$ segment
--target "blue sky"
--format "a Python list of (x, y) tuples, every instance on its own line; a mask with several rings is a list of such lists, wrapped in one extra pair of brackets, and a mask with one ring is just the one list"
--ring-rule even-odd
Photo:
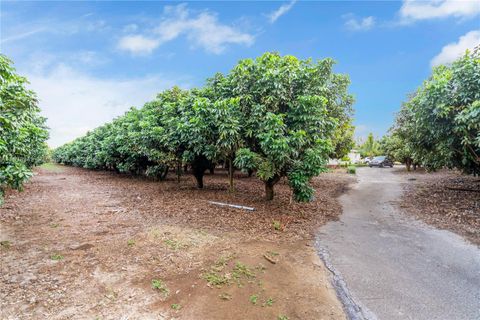
[(450, 62), (466, 49), (480, 44), (480, 1), (439, 0), (431, 2), (395, 1), (241, 2), (16, 2), (1, 1), (0, 50), (14, 61), (18, 71), (29, 78), (32, 87), (38, 94), (41, 107), (51, 129), (50, 145), (58, 146), (121, 114), (131, 106), (141, 106), (158, 92), (175, 85), (188, 88), (202, 85), (205, 79), (217, 72), (228, 72), (241, 58), (253, 58), (267, 51), (275, 51), (300, 57), (318, 59), (332, 56), (337, 62), (335, 71), (349, 74), (352, 82), (350, 90), (356, 97), (355, 112), (356, 136), (361, 137), (371, 132), (380, 137), (388, 130), (401, 103), (430, 73), (433, 65)]

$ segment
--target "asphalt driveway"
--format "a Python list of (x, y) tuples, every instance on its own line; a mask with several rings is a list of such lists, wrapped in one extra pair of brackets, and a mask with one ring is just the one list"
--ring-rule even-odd
[(396, 168), (367, 168), (357, 169), (358, 182), (352, 185), (348, 193), (340, 197), (344, 212), (339, 221), (329, 223), (320, 229), (316, 243), (318, 251), (330, 269), (335, 273), (334, 280), (339, 295), (345, 305), (350, 319), (443, 319), (447, 320), (480, 319), (480, 248), (468, 243), (460, 237), (448, 231), (438, 230), (399, 212), (393, 202), (398, 199), (402, 192), (402, 184), (408, 182), (405, 176), (392, 173)]

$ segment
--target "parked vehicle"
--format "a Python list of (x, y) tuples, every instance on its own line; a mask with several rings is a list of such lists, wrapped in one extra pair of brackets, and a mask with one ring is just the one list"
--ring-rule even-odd
[(369, 167), (377, 166), (380, 167), (384, 167), (386, 166), (393, 167), (394, 164), (392, 160), (385, 156), (376, 156), (378, 157), (374, 157), (369, 163)]
[(365, 157), (363, 160), (365, 164), (368, 164), (372, 161), (373, 157)]

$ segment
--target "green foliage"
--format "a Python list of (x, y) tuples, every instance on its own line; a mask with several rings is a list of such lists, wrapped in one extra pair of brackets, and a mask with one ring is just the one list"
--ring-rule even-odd
[(270, 307), (273, 306), (274, 302), (273, 298), (268, 298), (264, 303), (262, 306), (266, 306)]
[(63, 260), (64, 258), (64, 256), (60, 254), (56, 253), (56, 254), (51, 255), (51, 260), (58, 261)]
[(272, 223), (273, 228), (278, 231), (280, 231), (282, 229), (281, 222), (276, 220), (273, 220)]
[(414, 159), (429, 169), (433, 170), (443, 167), (460, 169), (467, 173), (479, 174), (480, 170), (480, 51), (470, 53), (468, 52), (450, 65), (436, 67), (431, 75), (403, 106), (397, 117), (390, 143), (394, 146), (399, 145), (404, 147), (399, 149), (399, 159), (406, 155)]
[(283, 176), (287, 177), (296, 201), (310, 201), (313, 196), (313, 190), (309, 184), (310, 179), (323, 171), (329, 155), (333, 153), (346, 133), (351, 131), (351, 106), (353, 99), (347, 92), (349, 81), (347, 76), (332, 73), (333, 60), (327, 59), (314, 63), (310, 60), (300, 60), (292, 56), (283, 56), (273, 53), (267, 53), (254, 60), (250, 59), (243, 60), (223, 79), (228, 93), (240, 98), (240, 108), (244, 122), (243, 127), (244, 147), (237, 151), (235, 165), (244, 170), (255, 170), (257, 177), (265, 182), (268, 200), (273, 197), (273, 187)]
[[(258, 178), (265, 182), (267, 199), (273, 198), (273, 187), (282, 177), (286, 177), (297, 201), (310, 201), (314, 192), (309, 180), (323, 171), (329, 155), (334, 153), (343, 154), (350, 147), (353, 130), (351, 119), (353, 98), (347, 93), (349, 82), (348, 76), (332, 73), (334, 61), (328, 58), (315, 63), (310, 60), (300, 60), (292, 56), (283, 56), (273, 53), (267, 53), (254, 60), (248, 59), (240, 61), (227, 75), (218, 74), (208, 80), (206, 86), (200, 89), (184, 90), (174, 88), (159, 94), (155, 100), (147, 103), (141, 110), (133, 108), (123, 116), (56, 150), (53, 154), (54, 160), (61, 163), (88, 168), (107, 169), (134, 174), (143, 174), (163, 181), (170, 168), (177, 168), (178, 175), (184, 165), (190, 166), (198, 187), (203, 188), (203, 172), (219, 161), (233, 163), (236, 167), (246, 171), (255, 172)], [(233, 166), (229, 166), (230, 190), (233, 191)]]
[(151, 283), (152, 288), (159, 291), (163, 294), (165, 298), (169, 296), (170, 292), (169, 288), (167, 286), (162, 280), (158, 279), (153, 279)]
[(347, 173), (352, 174), (356, 174), (356, 166), (348, 166), (347, 169)]
[(380, 143), (374, 137), (372, 133), (370, 133), (367, 138), (367, 139), (363, 144), (359, 146), (359, 150), (362, 157), (372, 157), (376, 156), (381, 155), (382, 152)]
[(28, 82), (25, 78), (16, 74), (11, 62), (5, 55), (0, 55), (0, 206), (3, 202), (3, 196), (6, 188), (10, 188), (21, 190), (24, 183), (32, 176), (31, 167), (41, 164), (47, 156), (48, 150), (45, 142), (48, 137), (48, 133), (45, 125), (45, 119), (39, 115), (38, 103), (34, 92), (26, 89)]
[(179, 304), (172, 304), (171, 307), (173, 310), (179, 310), (183, 307)]
[(258, 301), (258, 295), (254, 294), (255, 295), (251, 295), (249, 298), (249, 301), (254, 305), (256, 305)]

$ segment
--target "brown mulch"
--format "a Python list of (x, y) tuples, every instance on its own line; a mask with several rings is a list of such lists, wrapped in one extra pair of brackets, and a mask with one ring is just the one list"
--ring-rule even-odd
[[(286, 182), (282, 180), (275, 188), (276, 198), (269, 202), (264, 200), (263, 184), (256, 178), (249, 178), (239, 172), (236, 178), (236, 192), (230, 195), (225, 171), (218, 169), (214, 175), (206, 175), (204, 190), (196, 190), (194, 180), (190, 175), (183, 176), (178, 184), (173, 174), (167, 181), (159, 182), (107, 172), (59, 166), (36, 169), (36, 175), (26, 186), (23, 193), (8, 191), (5, 205), (0, 208), (0, 319), (118, 319), (122, 318), (149, 319), (250, 319), (254, 320), (273, 319), (282, 313), (292, 319), (343, 319), (343, 311), (327, 278), (327, 273), (311, 245), (311, 237), (318, 226), (340, 215), (341, 209), (336, 198), (353, 179), (342, 170), (321, 175), (313, 181), (316, 191), (315, 202), (301, 204), (291, 201), (291, 192)], [(202, 275), (221, 258), (236, 255), (225, 272), (230, 272), (236, 262), (242, 262), (256, 272), (256, 282), (246, 282), (244, 286), (228, 285), (219, 289), (209, 287)], [(152, 279), (162, 279), (171, 291), (168, 299), (152, 287)], [(209, 200), (254, 207), (254, 212), (212, 205)], [(263, 256), (270, 252), (276, 252), (277, 264), (269, 263)], [(260, 304), (270, 297), (275, 300), (273, 306), (263, 308)], [(252, 294), (259, 294), (259, 305), (253, 305), (249, 299)], [(225, 291), (233, 297), (230, 302), (218, 297)], [(183, 308), (178, 311), (172, 309), (172, 304), (180, 304)], [(280, 222), (280, 230), (275, 230), (273, 221)]]
[[(407, 184), (405, 192), (400, 206), (408, 212), (413, 214), (425, 222), (442, 229), (450, 230), (464, 237), (475, 244), (480, 245), (480, 178), (461, 174), (459, 172), (448, 170), (444, 170), (436, 173), (413, 172), (408, 174), (412, 183)], [(474, 190), (472, 191), (458, 190), (460, 189)]]
[[(219, 232), (238, 231), (249, 237), (270, 239), (295, 240), (311, 238), (317, 228), (330, 220), (337, 219), (342, 212), (336, 197), (347, 189), (348, 185), (354, 178), (341, 170), (334, 170), (313, 179), (312, 184), (316, 190), (314, 202), (306, 203), (298, 203), (292, 200), (292, 194), (286, 180), (280, 181), (275, 187), (275, 198), (272, 202), (264, 200), (264, 184), (254, 177), (250, 178), (239, 172), (235, 175), (235, 193), (229, 193), (226, 172), (218, 168), (213, 176), (208, 174), (204, 177), (204, 189), (196, 189), (193, 177), (189, 174), (183, 175), (179, 184), (173, 174), (164, 182), (151, 181), (143, 178), (117, 174), (112, 172), (96, 171), (70, 167), (62, 167), (63, 171), (39, 176), (33, 184), (27, 185), (27, 189), (35, 189), (44, 183), (50, 184), (52, 179), (72, 179), (72, 175), (91, 189), (80, 195), (88, 200), (88, 193), (99, 195), (104, 199), (107, 210), (111, 214), (138, 219), (140, 214), (145, 224), (156, 222), (160, 219), (171, 224), (180, 224)], [(248, 211), (211, 204), (207, 201), (212, 201), (254, 207), (255, 211)], [(6, 203), (6, 209), (0, 219), (6, 219), (17, 202)], [(273, 221), (280, 221), (280, 230), (274, 230)], [(62, 188), (62, 180), (50, 187)], [(21, 198), (23, 194), (14, 192), (12, 196)], [(74, 198), (77, 190), (71, 191)], [(40, 168), (38, 173), (45, 173)]]

